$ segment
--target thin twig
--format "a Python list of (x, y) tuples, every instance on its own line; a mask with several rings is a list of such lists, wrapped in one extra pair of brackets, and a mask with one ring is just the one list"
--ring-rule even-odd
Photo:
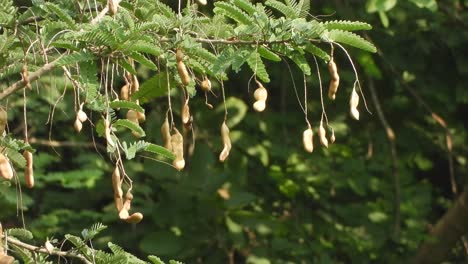
[(105, 151), (106, 150), (105, 146), (99, 144), (95, 144), (90, 142), (84, 142), (64, 141), (46, 140), (34, 138), (29, 138), (29, 143), (37, 145), (49, 146), (50, 147), (79, 147), (92, 148), (96, 147), (100, 149)]
[[(49, 72), (55, 68), (57, 61), (62, 57), (60, 57), (55, 60), (51, 62), (46, 64), (36, 71), (30, 74), (29, 77), (29, 82), (32, 82), (38, 79), (43, 75)], [(25, 81), (23, 79), (19, 81), (18, 81), (5, 89), (1, 92), (0, 93), (0, 100), (2, 100), (9, 96), (13, 93), (25, 87), (26, 85)]]
[(86, 257), (80, 254), (68, 251), (50, 251), (50, 252), (45, 248), (41, 247), (37, 247), (23, 242), (11, 237), (7, 237), (6, 239), (8, 243), (10, 243), (18, 247), (23, 248), (30, 251), (36, 252), (63, 257), (71, 258), (75, 258), (79, 259), (84, 263), (88, 264), (92, 264)]
[(397, 162), (398, 162), (396, 146), (395, 142), (396, 138), (393, 130), (389, 124), (385, 116), (380, 104), (375, 87), (374, 82), (370, 77), (368, 81), (369, 82), (368, 86), (371, 94), (371, 98), (373, 102), (379, 119), (386, 132), (387, 138), (390, 145), (391, 155), (392, 169), (392, 173), (394, 181), (394, 202), (395, 218), (393, 232), (394, 241), (398, 241), (401, 225), (400, 227), (401, 217), (400, 207), (401, 201), (400, 192), (400, 183), (398, 167)]

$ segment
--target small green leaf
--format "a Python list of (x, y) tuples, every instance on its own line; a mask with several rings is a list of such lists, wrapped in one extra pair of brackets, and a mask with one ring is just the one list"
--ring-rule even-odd
[(171, 160), (174, 160), (175, 158), (174, 154), (172, 152), (165, 148), (161, 146), (154, 144), (150, 143), (145, 149), (145, 151), (161, 155)]
[(29, 231), (25, 229), (19, 228), (10, 228), (12, 229), (7, 229), (6, 231), (8, 235), (8, 236), (12, 236), (20, 239), (29, 240), (33, 239), (33, 234)]
[(109, 103), (109, 105), (110, 107), (115, 109), (120, 108), (122, 108), (134, 110), (141, 113), (145, 113), (145, 110), (141, 106), (134, 102), (122, 100), (117, 100), (119, 101), (113, 101)]
[(153, 70), (157, 70), (157, 66), (150, 60), (140, 53), (136, 52), (133, 52), (129, 54), (129, 58), (130, 57), (139, 63)]
[(249, 58), (247, 60), (248, 65), (257, 76), (259, 79), (266, 83), (270, 83), (270, 79), (265, 66), (258, 52), (253, 52)]
[(149, 255), (148, 258), (153, 264), (165, 264), (159, 257), (151, 255)]
[(113, 123), (113, 126), (119, 127), (118, 126), (127, 128), (134, 132), (138, 134), (142, 137), (146, 136), (146, 135), (143, 129), (137, 124), (127, 119), (119, 119)]
[(267, 48), (261, 45), (259, 46), (258, 47), (258, 52), (260, 55), (262, 57), (269, 60), (277, 62), (281, 61), (281, 57), (279, 56), (275, 53), (271, 51)]
[(143, 103), (147, 102), (152, 99), (166, 95), (169, 87), (176, 85), (174, 83), (170, 78), (168, 82), (168, 78), (167, 73), (164, 71), (158, 73), (149, 79), (144, 82), (140, 87), (140, 88), (136, 93), (132, 94), (132, 100), (139, 100)]

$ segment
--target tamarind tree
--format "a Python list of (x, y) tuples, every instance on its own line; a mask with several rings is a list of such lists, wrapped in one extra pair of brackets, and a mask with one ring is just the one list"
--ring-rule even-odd
[[(396, 261), (410, 255), (426, 237), (421, 223), (430, 208), (427, 203), (431, 187), (426, 183), (416, 189), (417, 176), (410, 176), (411, 166), (403, 167), (397, 155), (396, 132), (389, 125), (376, 94), (374, 81), (382, 75), (371, 54), (383, 56), (364, 31), (372, 29), (371, 25), (342, 12), (343, 19), (319, 15), (310, 0), (225, 1), (97, 0), (62, 1), (22, 1), (0, 0), (0, 171), (1, 223), (0, 262), (11, 263), (16, 259), (29, 263), (51, 263), (72, 259), (86, 263), (148, 263), (142, 256), (152, 263), (165, 263), (157, 256), (201, 263), (330, 263), (379, 261)], [(374, 154), (372, 142), (368, 144), (366, 156), (359, 145), (374, 138), (371, 127), (358, 135), (351, 132), (360, 127), (360, 120), (381, 120), (385, 133), (375, 142), (388, 141), (389, 152)], [(445, 129), (449, 159), (453, 164), (452, 134), (444, 120), (431, 110), (433, 119)], [(382, 23), (388, 26), (387, 12), (392, 8), (368, 1), (367, 13), (378, 12)], [(418, 191), (420, 200), (402, 200), (402, 196)], [(395, 242), (399, 252), (385, 252), (384, 248)], [(390, 179), (378, 179), (378, 175), (392, 170)], [(110, 251), (96, 250), (92, 244), (106, 245)], [(415, 162), (422, 167), (427, 160), (419, 155)], [(371, 101), (366, 100), (365, 86), (369, 86)], [(33, 233), (45, 243), (33, 243)], [(420, 8), (433, 9), (429, 6), (412, 1)], [(456, 234), (451, 239), (455, 244), (462, 234)], [(371, 115), (370, 102), (378, 115)], [(19, 218), (10, 218), (15, 209)]]

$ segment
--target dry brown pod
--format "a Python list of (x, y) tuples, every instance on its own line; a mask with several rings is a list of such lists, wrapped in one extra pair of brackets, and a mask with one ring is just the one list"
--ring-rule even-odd
[(164, 147), (170, 150), (172, 150), (171, 139), (170, 128), (169, 123), (167, 115), (162, 126), (161, 127), (161, 132), (163, 139), (164, 143)]
[(232, 147), (231, 142), (229, 135), (229, 129), (225, 121), (224, 121), (221, 127), (221, 135), (223, 143), (223, 149), (219, 156), (219, 160), (222, 162), (224, 162), (227, 158), (229, 155), (230, 151)]
[(334, 131), (332, 128), (332, 133), (330, 138), (330, 142), (333, 144), (335, 141), (336, 140)]
[(120, 100), (124, 100), (128, 101), (129, 99), (129, 95), (130, 91), (129, 86), (131, 86), (127, 83), (128, 84), (123, 85), (120, 91)]
[(21, 72), (22, 78), (27, 88), (30, 88), (28, 89), (32, 90), (32, 87), (29, 80), (28, 73), (27, 65), (25, 64), (24, 63), (21, 69)]
[(139, 83), (138, 79), (136, 75), (132, 75), (131, 90), (131, 92), (132, 94), (138, 91), (140, 86)]
[(179, 62), (184, 60), (184, 56), (183, 52), (179, 47), (176, 51), (176, 61)]
[(117, 0), (108, 0), (108, 8), (112, 16), (116, 15), (118, 11), (118, 7), (119, 5)]
[(12, 166), (7, 158), (4, 154), (0, 153), (0, 177), (4, 178), (4, 179), (8, 180), (12, 179), (14, 175)]
[(121, 180), (120, 171), (117, 165), (116, 166), (112, 175), (112, 183), (114, 195), (114, 200), (117, 211), (121, 211), (123, 207), (123, 191), (121, 185)]
[(254, 101), (253, 107), (255, 111), (260, 112), (264, 111), (266, 107), (266, 102), (264, 101), (256, 101), (255, 103)]
[(82, 123), (87, 121), (88, 119), (87, 114), (83, 111), (83, 107), (84, 103), (82, 103), (79, 108), (78, 113), (77, 111), (76, 117), (81, 123), (82, 121)]
[(143, 214), (139, 213), (140, 212), (136, 212), (126, 218), (125, 220), (127, 223), (136, 224), (142, 221), (143, 218)]
[(171, 138), (171, 142), (172, 152), (174, 153), (175, 157), (174, 162), (173, 160), (173, 165), (176, 169), (180, 171), (181, 170), (185, 167), (184, 152), (183, 137), (179, 131), (174, 126), (174, 134), (172, 134)]
[(112, 141), (111, 132), (111, 125), (108, 119), (106, 117), (104, 120), (104, 132), (107, 143), (108, 144), (113, 147), (115, 146), (115, 144), (113, 140)]
[(203, 81), (202, 81), (200, 86), (203, 91), (206, 92), (210, 92), (212, 88), (211, 83), (211, 82), (206, 76)]
[(359, 120), (359, 112), (357, 109), (357, 107), (359, 103), (359, 97), (357, 93), (355, 88), (353, 88), (350, 100), (350, 113), (353, 118), (357, 120)]
[(264, 111), (266, 107), (266, 102), (268, 95), (268, 93), (266, 89), (261, 83), (257, 81), (257, 83), (259, 86), (254, 92), (254, 97), (256, 101), (254, 102), (253, 107), (255, 111), (260, 112)]
[(126, 118), (134, 123), (139, 124), (137, 111), (136, 111), (132, 109), (128, 110), (128, 111), (126, 115)]
[(81, 122), (78, 118), (76, 118), (74, 124), (74, 129), (78, 132), (80, 132), (81, 131), (83, 126)]
[(25, 183), (28, 188), (33, 188), (34, 186), (33, 164), (33, 155), (29, 150), (28, 152), (27, 150), (23, 152), (23, 157), (24, 157), (26, 161), (25, 174)]
[(184, 125), (189, 123), (191, 115), (190, 114), (189, 104), (189, 100), (187, 99), (184, 104), (182, 108), (181, 115), (182, 118), (182, 122)]
[(2, 108), (4, 107), (0, 107), (0, 138), (4, 134), (7, 122), (7, 112)]
[(328, 62), (328, 67), (331, 78), (329, 88), (328, 96), (331, 100), (335, 100), (340, 78), (339, 77), (337, 68), (336, 64), (333, 59), (332, 57), (329, 63)]
[(191, 79), (190, 75), (184, 62), (182, 61), (178, 61), (177, 64), (177, 69), (181, 80), (183, 85), (187, 85), (190, 83)]
[(141, 112), (137, 112), (136, 115), (137, 113), (137, 119), (139, 123), (143, 123), (146, 119), (146, 118), (145, 114)]
[(308, 129), (304, 130), (303, 135), (303, 144), (304, 148), (307, 152), (312, 153), (313, 151), (313, 132), (310, 126), (309, 125)]
[(326, 136), (326, 131), (323, 125), (323, 123), (321, 120), (318, 132), (319, 140), (320, 138), (320, 143), (327, 148), (328, 148), (328, 140)]

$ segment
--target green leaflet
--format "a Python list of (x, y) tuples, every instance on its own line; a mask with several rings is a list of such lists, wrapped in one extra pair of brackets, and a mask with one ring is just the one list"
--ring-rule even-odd
[(120, 108), (130, 109), (134, 110), (138, 112), (145, 113), (145, 110), (141, 106), (134, 102), (122, 100), (118, 100), (120, 101), (113, 101), (109, 103), (109, 105), (110, 107), (115, 109)]
[(76, 30), (77, 28), (76, 24), (70, 15), (65, 12), (63, 8), (62, 8), (57, 5), (50, 2), (46, 2), (48, 3), (45, 3), (46, 11), (48, 11), (49, 14), (56, 15), (58, 16), (60, 20), (66, 23), (69, 29), (71, 29)]
[(258, 45), (258, 50), (257, 50), (261, 57), (262, 57), (269, 60), (277, 62), (281, 61), (281, 57), (279, 56), (275, 53), (271, 51), (267, 48), (261, 45), (259, 47)]
[(137, 62), (153, 70), (157, 70), (157, 66), (150, 60), (140, 53), (138, 52), (131, 52), (129, 55), (129, 57), (133, 59)]
[(141, 104), (147, 102), (152, 99), (166, 95), (169, 88), (175, 86), (173, 79), (167, 79), (168, 75), (167, 72), (163, 71), (158, 73), (152, 77), (141, 84), (140, 89), (136, 93), (132, 94), (132, 100), (140, 100)]
[(237, 7), (230, 3), (224, 2), (215, 2), (215, 7), (212, 11), (216, 14), (222, 14), (234, 20), (239, 24), (252, 25), (254, 24), (254, 22), (251, 17), (250, 18), (247, 14)]
[(369, 24), (364, 22), (354, 21), (338, 20), (334, 20), (336, 21), (328, 21), (324, 23), (321, 23), (324, 28), (328, 30), (336, 29), (348, 31), (361, 30), (369, 30), (373, 27)]
[(163, 53), (162, 49), (157, 46), (156, 45), (156, 44), (141, 40), (133, 42), (131, 42), (126, 44), (124, 50), (124, 52), (137, 52), (144, 53), (156, 56), (158, 56)]
[(257, 76), (259, 79), (266, 83), (270, 83), (270, 79), (265, 66), (258, 52), (253, 52), (247, 60), (248, 65)]
[(174, 160), (175, 158), (174, 154), (172, 152), (165, 148), (161, 146), (151, 143), (150, 142), (144, 150), (146, 150), (145, 151), (160, 155), (165, 157), (171, 160)]
[(8, 148), (6, 150), (6, 154), (9, 160), (16, 166), (20, 168), (24, 168), (26, 165), (26, 161), (22, 154), (15, 150)]
[(80, 62), (94, 61), (96, 58), (93, 54), (88, 52), (82, 51), (78, 52), (75, 52), (64, 56), (57, 61), (57, 66), (64, 66), (73, 65)]
[(21, 228), (10, 228), (12, 229), (7, 229), (6, 231), (8, 235), (8, 236), (12, 236), (21, 239), (29, 240), (33, 239), (33, 234), (29, 231), (25, 229)]
[(318, 47), (310, 43), (307, 43), (305, 46), (304, 50), (309, 53), (313, 55), (317, 56), (322, 59), (326, 61), (328, 61), (330, 60), (330, 56), (324, 51)]
[(113, 126), (118, 127), (124, 127), (138, 134), (142, 137), (146, 136), (145, 131), (137, 124), (127, 119), (118, 119), (120, 120), (116, 120), (113, 124)]
[(287, 18), (297, 18), (299, 15), (300, 9), (299, 11), (294, 9), (294, 8), (276, 0), (267, 0), (264, 4), (280, 12)]
[(329, 41), (343, 43), (360, 49), (374, 53), (377, 51), (376, 47), (371, 43), (358, 35), (351, 32), (336, 29), (334, 30), (330, 30), (327, 35)]
[(232, 2), (238, 7), (245, 11), (246, 12), (250, 15), (251, 15), (256, 12), (255, 6), (253, 4), (246, 0), (233, 0)]

